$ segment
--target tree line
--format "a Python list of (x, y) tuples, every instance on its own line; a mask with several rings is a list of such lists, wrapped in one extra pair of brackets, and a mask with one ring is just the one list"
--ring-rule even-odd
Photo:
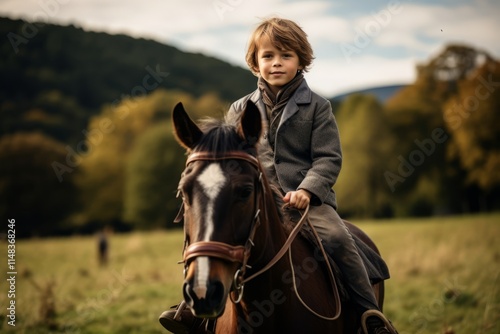
[(500, 64), (486, 52), (463, 45), (449, 45), (435, 58), (417, 66), (417, 77), (414, 83), (403, 88), (383, 105), (373, 97), (357, 95), (348, 97), (338, 108), (337, 114), (344, 151), (344, 165), (336, 188), (339, 195), (340, 211), (347, 215), (370, 217), (430, 215), (490, 211), (500, 209), (500, 101)]
[(104, 104), (118, 104), (127, 97), (142, 97), (160, 88), (189, 92), (196, 98), (214, 91), (224, 100), (233, 101), (256, 86), (253, 75), (247, 70), (205, 55), (184, 52), (174, 47), (151, 40), (133, 38), (129, 36), (86, 31), (73, 25), (61, 26), (45, 23), (28, 22), (0, 17), (0, 53), (2, 57), (0, 64), (0, 118), (1, 122), (0, 136), (20, 132), (39, 131), (57, 140), (74, 146), (86, 139), (84, 132), (91, 117), (99, 114)]

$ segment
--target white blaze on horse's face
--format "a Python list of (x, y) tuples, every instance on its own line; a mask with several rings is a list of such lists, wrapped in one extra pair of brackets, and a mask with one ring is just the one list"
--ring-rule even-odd
[(197, 180), (201, 186), (205, 194), (209, 200), (206, 206), (205, 219), (206, 217), (206, 229), (204, 234), (203, 241), (210, 241), (211, 239), (214, 228), (214, 223), (213, 218), (215, 201), (224, 184), (226, 183), (227, 179), (222, 169), (218, 163), (210, 163), (205, 169), (198, 177)]
[[(208, 199), (204, 214), (206, 221), (206, 229), (204, 232), (203, 241), (210, 241), (214, 230), (214, 209), (215, 201), (223, 186), (227, 182), (227, 178), (219, 164), (220, 163), (212, 163), (205, 168), (205, 170), (198, 176), (197, 180)], [(207, 286), (209, 279), (209, 257), (201, 256), (197, 258), (198, 265), (198, 269), (195, 275), (195, 283), (193, 289), (199, 299), (206, 298)]]

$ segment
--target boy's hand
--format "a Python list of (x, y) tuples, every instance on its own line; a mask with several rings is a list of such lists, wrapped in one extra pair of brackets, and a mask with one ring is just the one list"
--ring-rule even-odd
[(285, 203), (289, 203), (290, 206), (299, 209), (305, 209), (310, 202), (311, 194), (311, 193), (306, 190), (302, 189), (298, 189), (300, 190), (288, 192), (283, 199)]

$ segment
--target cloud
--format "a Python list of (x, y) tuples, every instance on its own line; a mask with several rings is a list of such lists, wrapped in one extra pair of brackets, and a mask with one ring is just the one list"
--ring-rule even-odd
[(498, 19), (500, 12), (500, 4), (494, 2), (488, 3), (480, 1), (473, 4), (462, 4), (451, 7), (437, 4), (430, 5), (412, 4), (403, 4), (400, 14), (394, 15), (390, 23), (385, 27), (383, 32), (374, 41), (376, 45), (387, 47), (403, 47), (410, 51), (418, 53), (425, 52), (426, 54), (447, 43), (459, 42), (488, 48), (495, 54), (500, 55), (500, 47), (496, 33), (500, 27)]
[(337, 60), (318, 59), (314, 62), (313, 67), (306, 77), (310, 87), (318, 93), (326, 97), (330, 97), (342, 93), (371, 87), (403, 83), (406, 84), (413, 82), (416, 76), (415, 68), (416, 64), (416, 60), (412, 58), (405, 58), (393, 60), (382, 57), (367, 56), (363, 56), (358, 58), (350, 64)]
[[(500, 3), (496, 0), (452, 1), (438, 0), (433, 3), (420, 3), (416, 1), (390, 0), (367, 2), (362, 1), (300, 0), (195, 0), (174, 1), (153, 0), (1, 0), (0, 12), (30, 20), (38, 19), (64, 24), (73, 23), (86, 29), (114, 33), (125, 33), (135, 37), (151, 38), (187, 51), (204, 53), (246, 68), (244, 60), (247, 42), (251, 32), (261, 18), (276, 15), (297, 21), (307, 33), (316, 55), (315, 67), (308, 76), (311, 85), (327, 96), (348, 89), (413, 80), (415, 61), (424, 61), (441, 50), (444, 45), (454, 42), (463, 43), (486, 50), (496, 57), (500, 56), (500, 46), (496, 32), (500, 30)], [(357, 51), (346, 56), (343, 46), (353, 46)], [(360, 34), (367, 35), (364, 41)]]

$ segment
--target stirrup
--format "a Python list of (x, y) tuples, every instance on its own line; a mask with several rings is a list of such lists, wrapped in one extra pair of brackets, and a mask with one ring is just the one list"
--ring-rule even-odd
[(371, 316), (375, 316), (379, 318), (384, 324), (387, 330), (392, 334), (399, 334), (392, 324), (385, 316), (383, 313), (377, 310), (371, 309), (373, 310), (368, 310), (363, 313), (361, 319), (361, 323), (363, 334), (369, 334), (368, 329), (366, 324), (366, 320)]

